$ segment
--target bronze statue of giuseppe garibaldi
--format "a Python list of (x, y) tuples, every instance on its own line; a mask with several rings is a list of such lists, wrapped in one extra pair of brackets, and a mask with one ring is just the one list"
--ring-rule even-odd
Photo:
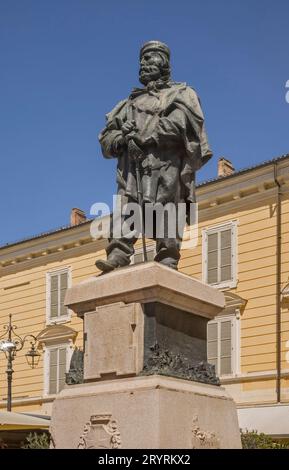
[[(181, 202), (190, 203), (195, 202), (195, 173), (213, 156), (209, 146), (204, 125), (204, 118), (199, 99), (195, 91), (184, 83), (178, 83), (171, 80), (170, 71), (170, 51), (167, 45), (158, 41), (149, 41), (140, 49), (140, 64), (139, 79), (144, 87), (133, 89), (128, 99), (121, 101), (107, 116), (106, 128), (100, 134), (99, 138), (104, 158), (118, 158), (117, 174), (118, 194), (125, 202), (138, 200), (138, 184), (141, 185), (142, 203), (160, 203), (164, 205), (171, 203), (176, 205)], [(128, 265), (133, 254), (136, 238), (111, 238), (106, 250), (108, 260), (97, 260), (96, 265), (103, 273)], [(156, 261), (176, 269), (180, 255), (180, 237), (168, 237), (165, 232), (162, 238), (156, 238)], [(138, 149), (139, 166), (136, 174), (136, 159), (131, 149)]]

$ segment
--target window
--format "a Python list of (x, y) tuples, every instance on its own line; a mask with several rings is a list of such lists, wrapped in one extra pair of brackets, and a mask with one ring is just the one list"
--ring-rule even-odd
[[(132, 257), (132, 264), (138, 264), (142, 262), (143, 262), (143, 247), (136, 249), (134, 254)], [(153, 261), (156, 254), (155, 245), (151, 244), (146, 247), (148, 261)]]
[(70, 348), (68, 344), (61, 345), (53, 346), (45, 348), (45, 390), (47, 395), (55, 394), (59, 393), (64, 387), (65, 383), (65, 375), (69, 368), (70, 361), (71, 357), (71, 353)]
[(47, 323), (51, 323), (61, 321), (65, 321), (70, 318), (69, 309), (64, 305), (64, 301), (67, 288), (71, 285), (71, 279), (70, 270), (67, 268), (64, 269), (47, 273)]
[(236, 257), (237, 235), (237, 229), (236, 222), (231, 222), (221, 226), (209, 228), (203, 232), (203, 281), (211, 285), (216, 285), (217, 287), (228, 288), (236, 287), (237, 278), (236, 277)]
[(207, 329), (207, 354), (208, 362), (215, 366), (216, 374), (220, 376), (226, 375), (239, 374), (239, 321), (235, 315), (228, 316), (218, 317), (214, 320), (208, 322)]

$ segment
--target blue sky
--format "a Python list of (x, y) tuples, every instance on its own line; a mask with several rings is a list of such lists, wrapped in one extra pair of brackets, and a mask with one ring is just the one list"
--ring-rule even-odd
[(289, 0), (109, 0), (0, 0), (0, 147), (1, 169), (0, 200), (0, 245), (68, 224), (71, 207), (80, 207), (88, 213), (92, 204), (101, 201), (111, 204), (115, 186), (115, 161), (103, 160), (96, 136), (104, 125), (104, 117), (119, 100), (126, 97), (133, 86), (138, 86), (138, 56), (140, 46), (147, 40), (160, 39), (171, 47), (173, 78), (177, 81), (185, 81), (196, 89), (201, 99), (206, 119), (207, 130), (214, 157), (198, 174), (199, 181), (216, 176), (217, 160), (220, 156), (227, 156), (238, 169), (289, 153), (289, 105), (285, 100), (285, 85), (289, 77), (289, 39), (288, 30)]

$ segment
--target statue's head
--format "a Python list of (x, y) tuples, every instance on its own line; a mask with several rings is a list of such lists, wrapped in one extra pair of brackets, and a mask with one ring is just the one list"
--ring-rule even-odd
[(143, 45), (140, 51), (140, 62), (139, 79), (142, 84), (146, 85), (151, 82), (161, 79), (165, 81), (170, 78), (170, 51), (167, 45), (159, 41), (149, 41)]

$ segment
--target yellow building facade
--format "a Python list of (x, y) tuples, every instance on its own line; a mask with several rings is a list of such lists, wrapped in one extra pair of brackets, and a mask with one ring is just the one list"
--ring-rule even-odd
[[(255, 429), (278, 437), (289, 437), (289, 202), (289, 155), (200, 184), (197, 188), (199, 225), (197, 247), (183, 250), (179, 266), (180, 271), (210, 284), (223, 291), (226, 299), (226, 309), (208, 325), (208, 358), (215, 366), (221, 381), (236, 401), (238, 408), (240, 427)], [(33, 334), (38, 337), (42, 356), (37, 368), (31, 370), (25, 360), (26, 347), (16, 355), (14, 362), (12, 409), (16, 411), (50, 415), (53, 400), (63, 386), (73, 350), (83, 345), (82, 321), (64, 307), (63, 300), (68, 287), (97, 274), (94, 261), (105, 256), (106, 240), (93, 240), (90, 233), (91, 221), (76, 224), (0, 248), (0, 337), (11, 313), (19, 335)], [(0, 409), (5, 409), (7, 397), (6, 356), (0, 351)], [(138, 262), (141, 256), (139, 243), (133, 262)], [(149, 253), (153, 256), (154, 245), (150, 244)]]

